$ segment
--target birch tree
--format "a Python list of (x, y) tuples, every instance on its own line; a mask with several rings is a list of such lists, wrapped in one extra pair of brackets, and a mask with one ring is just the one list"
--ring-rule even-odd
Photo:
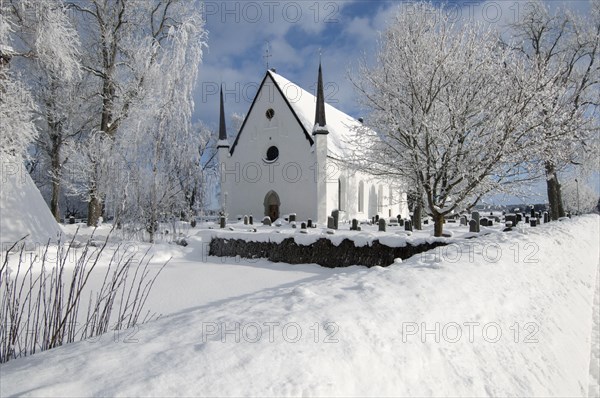
[(443, 234), (444, 217), (454, 211), (473, 206), (488, 192), (506, 189), (508, 181), (517, 182), (521, 176), (519, 164), (522, 158), (520, 143), (532, 127), (527, 116), (527, 82), (520, 73), (520, 67), (499, 44), (497, 33), (473, 23), (458, 26), (449, 21), (440, 10), (429, 4), (417, 3), (396, 15), (389, 28), (382, 33), (380, 49), (374, 67), (362, 62), (359, 77), (354, 80), (364, 104), (371, 111), (364, 128), (357, 132), (356, 155), (354, 160), (358, 166), (378, 175), (402, 177), (408, 184), (422, 189), (427, 213), (435, 220), (435, 237)]
[(530, 156), (535, 158), (540, 170), (545, 174), (551, 219), (557, 219), (565, 215), (558, 173), (571, 166), (596, 167), (598, 152), (598, 106), (600, 102), (600, 3), (592, 2), (590, 16), (577, 15), (561, 9), (551, 12), (546, 4), (537, 0), (524, 5), (521, 20), (510, 26), (511, 34), (507, 44), (527, 63), (527, 72), (536, 84), (532, 88), (536, 94), (535, 105), (536, 116), (543, 122), (530, 138)]
[[(199, 4), (195, 1), (173, 0), (83, 0), (68, 2), (68, 6), (75, 12), (85, 51), (82, 57), (83, 68), (88, 74), (94, 88), (95, 94), (96, 117), (90, 134), (114, 143), (115, 138), (119, 135), (123, 124), (128, 118), (132, 107), (146, 91), (142, 89), (145, 85), (152, 66), (160, 56), (162, 49), (161, 44), (167, 40), (172, 29), (177, 29), (185, 18), (198, 12)], [(109, 188), (105, 185), (113, 180), (105, 173), (113, 162), (110, 157), (114, 152), (111, 145), (82, 146), (87, 155), (87, 177), (88, 225), (96, 225), (102, 213), (104, 199)], [(94, 153), (105, 148), (109, 153)]]
[(38, 126), (35, 122), (42, 116), (54, 118), (55, 113), (47, 106), (49, 98), (45, 98), (32, 86), (41, 81), (53, 80), (56, 86), (59, 80), (64, 84), (79, 76), (79, 42), (77, 33), (73, 28), (66, 14), (63, 2), (59, 0), (7, 0), (0, 3), (0, 92), (2, 96), (0, 100), (0, 119), (2, 123), (1, 147), (3, 152), (18, 156), (24, 155), (26, 149), (38, 135)]

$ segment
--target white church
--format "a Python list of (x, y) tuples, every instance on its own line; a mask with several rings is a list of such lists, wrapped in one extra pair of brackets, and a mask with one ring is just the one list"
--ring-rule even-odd
[(237, 219), (245, 215), (252, 215), (257, 221), (268, 215), (272, 221), (294, 213), (297, 220), (312, 220), (323, 225), (333, 210), (340, 210), (340, 220), (369, 220), (378, 215), (383, 218), (408, 217), (408, 208), (406, 194), (398, 181), (384, 180), (354, 168), (347, 161), (353, 154), (352, 138), (362, 123), (330, 105), (325, 103), (323, 85), (322, 69), (319, 65), (316, 97), (280, 75), (273, 69), (267, 71), (234, 142), (228, 142), (225, 123), (225, 113), (222, 90), (220, 100), (220, 118), (218, 150), (221, 178), (221, 190), (220, 201), (221, 210), (230, 219)]

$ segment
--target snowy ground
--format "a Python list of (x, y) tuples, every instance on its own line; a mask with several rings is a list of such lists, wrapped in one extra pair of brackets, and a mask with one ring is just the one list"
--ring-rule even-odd
[(0, 365), (0, 395), (66, 396), (231, 395), (424, 396), (596, 396), (599, 382), (591, 377), (598, 368), (598, 316), (592, 318), (594, 304), (598, 311), (598, 276), (600, 217), (587, 216), (576, 219), (517, 230), (507, 234), (497, 233), (442, 248), (388, 267), (324, 269), (315, 265), (274, 264), (263, 260), (223, 259), (205, 256), (207, 230), (190, 237), (188, 247), (160, 244), (153, 248), (156, 266), (169, 257), (173, 257), (155, 286), (148, 308), (164, 314), (162, 318), (132, 330), (106, 334), (100, 341), (81, 342)]

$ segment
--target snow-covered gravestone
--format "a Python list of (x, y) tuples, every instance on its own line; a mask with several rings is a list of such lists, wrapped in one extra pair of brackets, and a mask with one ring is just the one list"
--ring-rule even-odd
[(480, 221), (479, 225), (482, 226), (483, 226), (487, 227), (488, 225), (488, 220), (485, 216), (484, 218), (481, 218)]
[(411, 220), (406, 220), (404, 224), (405, 230), (406, 231), (413, 231), (412, 222)]
[(250, 215), (249, 218), (249, 224), (252, 225), (253, 225), (253, 215)]
[(550, 221), (549, 217), (549, 213), (548, 212), (544, 212), (543, 215), (543, 221), (544, 223), (548, 223)]
[(306, 230), (307, 228), (307, 224), (304, 222), (301, 223), (301, 228), (302, 230)]
[(460, 225), (463, 226), (467, 226), (468, 224), (468, 220), (466, 215), (464, 215), (460, 217)]
[(271, 220), (269, 216), (265, 216), (262, 221), (263, 225), (271, 226)]
[(312, 219), (308, 219), (307, 222), (307, 228), (313, 228), (313, 224)]
[(247, 215), (245, 215), (243, 221), (244, 219), (244, 225), (248, 225), (249, 219)]
[(471, 219), (469, 222), (469, 228), (470, 228), (469, 232), (474, 233), (480, 232), (479, 231), (479, 222), (474, 219)]
[(381, 218), (378, 222), (378, 228), (379, 232), (386, 232), (386, 223), (385, 219)]
[(530, 218), (534, 218), (536, 217), (536, 213), (534, 208), (532, 207), (530, 211)]
[(531, 218), (530, 221), (530, 226), (532, 227), (536, 227), (537, 225), (537, 221), (539, 221), (535, 218)]
[(518, 223), (523, 221), (523, 217), (522, 213), (518, 213), (514, 216), (516, 216), (516, 222), (518, 225)]
[(289, 223), (295, 222), (296, 220), (296, 215), (295, 213), (291, 213), (289, 216)]
[(333, 212), (332, 210), (333, 224), (333, 229), (338, 229), (339, 225), (339, 210), (334, 210)]
[(479, 225), (480, 221), (480, 213), (476, 211), (475, 211), (473, 212), (472, 213), (471, 218), (477, 222), (477, 225)]
[(352, 230), (356, 231), (358, 227), (358, 220), (356, 219), (352, 219), (351, 230)]
[(505, 222), (511, 222), (513, 227), (517, 225), (517, 220), (516, 215), (512, 214), (507, 214), (505, 217)]

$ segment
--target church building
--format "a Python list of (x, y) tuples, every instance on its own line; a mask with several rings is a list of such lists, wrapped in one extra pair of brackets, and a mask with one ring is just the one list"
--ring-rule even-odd
[(381, 179), (352, 167), (348, 161), (353, 154), (352, 137), (358, 133), (362, 123), (325, 102), (322, 69), (319, 65), (316, 97), (272, 70), (267, 71), (234, 142), (228, 142), (225, 123), (225, 113), (222, 90), (220, 98), (220, 119), (218, 149), (221, 178), (220, 207), (229, 219), (236, 219), (245, 215), (250, 215), (259, 220), (268, 215), (273, 220), (295, 213), (297, 220), (311, 220), (324, 224), (333, 210), (340, 210), (340, 220), (368, 220), (377, 215), (386, 218), (401, 216), (408, 217), (408, 209), (405, 191), (399, 182)]

